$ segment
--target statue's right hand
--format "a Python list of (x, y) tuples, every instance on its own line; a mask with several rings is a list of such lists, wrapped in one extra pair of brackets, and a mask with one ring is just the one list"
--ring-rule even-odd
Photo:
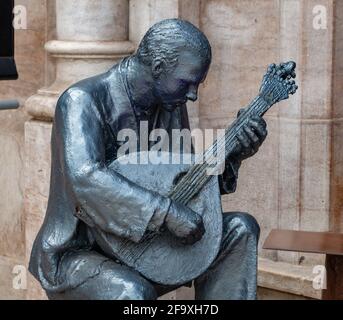
[(182, 243), (192, 245), (193, 244), (201, 239), (205, 231), (203, 221), (201, 216), (189, 208), (183, 205), (173, 201), (172, 202), (165, 220), (165, 225), (170, 232), (178, 238), (182, 239)]

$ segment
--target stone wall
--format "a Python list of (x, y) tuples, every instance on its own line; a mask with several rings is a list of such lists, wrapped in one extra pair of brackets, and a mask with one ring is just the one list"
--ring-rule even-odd
[[(200, 99), (200, 122), (203, 127), (222, 127), (233, 119), (239, 107), (245, 105), (254, 94), (265, 66), (272, 61), (296, 60), (298, 64), (298, 81), (300, 88), (295, 97), (275, 107), (266, 115), (270, 135), (258, 154), (244, 163), (237, 191), (234, 195), (224, 197), (224, 207), (229, 210), (236, 209), (250, 212), (256, 217), (262, 228), (260, 245), (262, 245), (271, 228), (277, 228), (313, 231), (341, 231), (341, 178), (339, 162), (342, 158), (340, 140), (338, 136), (341, 120), (339, 116), (342, 108), (339, 104), (341, 96), (340, 86), (341, 64), (340, 24), (338, 18), (341, 11), (341, 5), (332, 1), (293, 0), (277, 1), (204, 1), (202, 9), (202, 28), (208, 35), (214, 46), (214, 64)], [(323, 260), (320, 255), (273, 252), (260, 250), (261, 256), (275, 260), (298, 264), (308, 265), (321, 264)], [(317, 30), (314, 26), (314, 8), (319, 5), (326, 9), (327, 17), (327, 28)]]
[(29, 118), (23, 106), (27, 98), (36, 92), (46, 82), (46, 54), (44, 47), (49, 32), (48, 27), (50, 19), (48, 20), (46, 0), (17, 0), (14, 5), (24, 5), (27, 9), (27, 30), (15, 30), (15, 54), (19, 78), (15, 81), (0, 81), (0, 99), (19, 99), (21, 107), (17, 110), (7, 111), (0, 111), (0, 182), (1, 190), (0, 213), (0, 299), (15, 298), (24, 298), (25, 291), (12, 289), (12, 280), (14, 276), (12, 272), (15, 265), (24, 265), (25, 255), (25, 235), (24, 202), (23, 203), (25, 185), (24, 180), (24, 124)]
[[(27, 263), (33, 240), (44, 217), (49, 186), (50, 158), (49, 141), (54, 107), (59, 94), (69, 85), (77, 80), (103, 71), (122, 57), (132, 52), (147, 29), (154, 23), (165, 18), (177, 17), (189, 20), (201, 28), (209, 38), (213, 48), (213, 63), (207, 79), (200, 90), (199, 101), (188, 105), (192, 127), (211, 128), (223, 128), (234, 119), (239, 109), (249, 103), (256, 93), (263, 73), (269, 63), (293, 59), (298, 63), (298, 81), (300, 85), (298, 93), (289, 100), (274, 107), (266, 116), (269, 132), (269, 137), (256, 156), (242, 164), (237, 193), (223, 197), (223, 206), (226, 211), (236, 210), (249, 212), (255, 216), (261, 226), (259, 281), (261, 298), (269, 298), (276, 292), (287, 292), (273, 296), (292, 298), (288, 294), (316, 298), (320, 298), (320, 292), (314, 292), (311, 287), (312, 266), (324, 262), (321, 255), (289, 253), (262, 250), (261, 245), (272, 228), (319, 231), (343, 231), (342, 205), (343, 175), (340, 165), (343, 156), (340, 135), (341, 131), (342, 41), (342, 24), (339, 18), (343, 13), (343, 4), (339, 1), (325, 0), (103, 0), (95, 2), (90, 0), (63, 1), (16, 1), (28, 7), (28, 30), (16, 31), (16, 59), (20, 76), (18, 81), (0, 83), (0, 98), (18, 98), (23, 102), (32, 95), (26, 102), (24, 110), (0, 112), (0, 145), (5, 151), (0, 156), (3, 169), (0, 174), (0, 185), (6, 196), (0, 204), (0, 281), (0, 298), (24, 297), (25, 293), (12, 290), (9, 272), (13, 264)], [(326, 28), (318, 29), (314, 26), (314, 8), (319, 5), (326, 10)], [(26, 298), (31, 299), (45, 297), (37, 283), (30, 276)], [(192, 290), (180, 290), (164, 298), (192, 297)], [(25, 219), (23, 213), (25, 203)]]

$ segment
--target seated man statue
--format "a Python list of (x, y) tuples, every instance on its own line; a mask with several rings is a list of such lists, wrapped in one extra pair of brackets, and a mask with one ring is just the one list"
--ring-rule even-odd
[[(151, 27), (142, 40), (136, 53), (113, 66), (108, 72), (79, 82), (73, 85), (62, 94), (56, 106), (51, 143), (52, 159), (50, 192), (46, 217), (34, 243), (31, 255), (29, 270), (39, 281), (50, 299), (154, 299), (182, 285), (166, 285), (154, 282), (120, 260), (107, 255), (94, 236), (93, 230), (122, 238), (138, 244), (147, 232), (164, 229), (187, 246), (191, 246), (201, 239), (205, 231), (201, 216), (187, 206), (160, 194), (154, 193), (123, 177), (109, 166), (117, 157), (117, 151), (123, 143), (116, 138), (121, 129), (131, 129), (139, 134), (140, 121), (148, 122), (148, 133), (157, 128), (163, 129), (170, 133), (172, 129), (189, 129), (186, 105), (187, 100), (196, 101), (199, 86), (205, 79), (211, 63), (211, 47), (205, 35), (189, 22), (177, 19), (169, 19), (160, 22)], [(219, 252), (210, 267), (193, 280), (196, 299), (255, 299), (257, 288), (257, 247), (259, 235), (259, 227), (255, 219), (247, 213), (225, 212), (223, 216), (223, 231)], [(218, 176), (221, 194), (235, 192), (238, 170), (242, 161), (255, 154), (267, 135), (266, 124), (262, 117), (254, 116), (238, 131), (236, 147), (226, 159), (224, 172)]]

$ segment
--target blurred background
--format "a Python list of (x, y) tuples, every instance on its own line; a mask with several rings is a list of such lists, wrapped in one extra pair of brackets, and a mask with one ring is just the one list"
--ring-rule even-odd
[[(261, 247), (270, 230), (277, 228), (294, 230), (343, 232), (343, 165), (343, 117), (342, 71), (343, 63), (343, 1), (325, 0), (69, 0), (16, 0), (14, 13), (15, 39), (15, 58), (19, 77), (17, 81), (0, 81), (0, 99), (19, 99), (20, 109), (0, 111), (0, 299), (46, 299), (42, 289), (26, 270), (32, 243), (44, 217), (49, 189), (50, 161), (50, 135), (55, 104), (60, 94), (71, 84), (83, 78), (105, 71), (122, 58), (132, 53), (148, 28), (157, 21), (173, 17), (185, 19), (200, 27), (210, 40), (213, 50), (213, 63), (206, 81), (201, 88), (198, 102), (188, 105), (192, 128), (225, 128), (235, 117), (238, 110), (248, 104), (256, 94), (267, 65), (273, 62), (293, 60), (297, 62), (297, 79), (299, 89), (296, 95), (272, 108), (266, 116), (269, 132), (267, 140), (255, 157), (246, 161), (241, 168), (237, 192), (223, 197), (223, 208), (228, 211), (244, 211), (254, 215), (261, 227), (259, 258), (259, 299), (298, 299), (321, 298), (321, 291), (313, 288), (313, 267), (324, 263), (323, 255), (263, 250)], [(175, 299), (192, 297), (192, 289), (180, 289), (164, 298)]]

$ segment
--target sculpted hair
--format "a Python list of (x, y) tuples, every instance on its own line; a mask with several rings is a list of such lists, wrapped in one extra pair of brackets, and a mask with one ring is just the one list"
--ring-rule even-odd
[(178, 58), (178, 52), (182, 49), (195, 49), (206, 63), (210, 63), (212, 57), (210, 44), (204, 33), (192, 24), (186, 21), (178, 19), (166, 19), (152, 26), (145, 35), (140, 44), (136, 54), (137, 58), (146, 65), (151, 65), (153, 60), (157, 58), (162, 58), (167, 61), (168, 65), (171, 66), (177, 64)]

